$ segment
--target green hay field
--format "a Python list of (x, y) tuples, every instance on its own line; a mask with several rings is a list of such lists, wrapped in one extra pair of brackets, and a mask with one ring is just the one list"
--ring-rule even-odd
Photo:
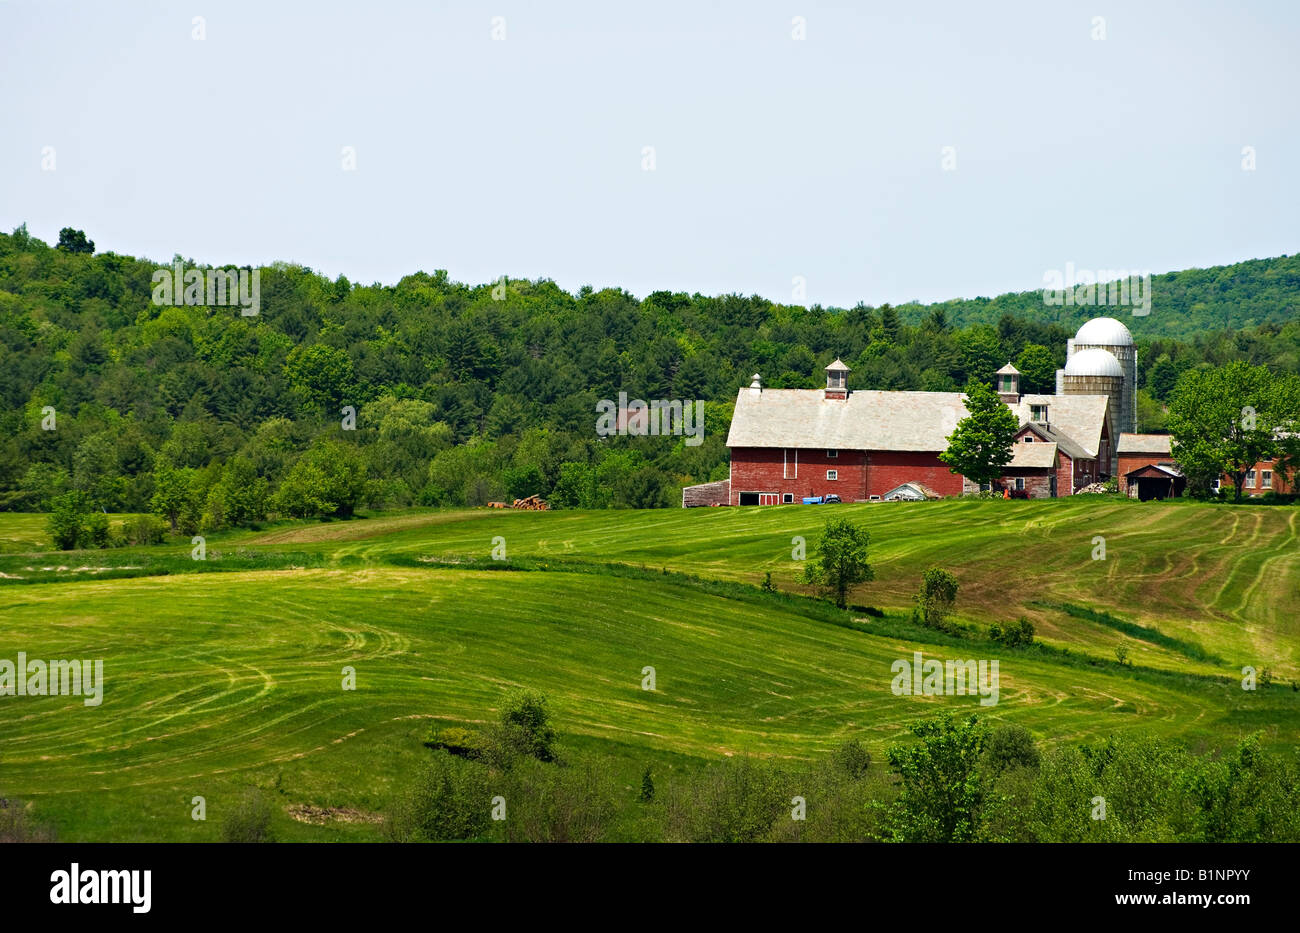
[[(780, 590), (795, 591), (791, 538), (803, 535), (811, 548), (830, 507), (631, 512), (409, 512), (346, 522), (290, 525), (209, 538), (207, 562), (191, 561), (188, 537), (153, 548), (50, 554), (41, 516), (0, 515), (0, 658), (103, 658), (106, 684), (102, 706), (87, 709), (76, 697), (0, 697), (0, 796), (25, 799), (69, 841), (216, 840), (223, 808), (250, 784), (273, 789), (285, 813), (281, 834), (286, 839), (378, 839), (377, 818), (427, 753), (421, 744), (432, 721), (468, 725), (491, 719), (505, 689), (524, 684), (549, 694), (565, 746), (613, 758), (631, 781), (646, 761), (673, 770), (735, 753), (807, 760), (854, 736), (880, 755), (915, 720), (945, 708), (1023, 724), (1046, 745), (1137, 730), (1181, 738), (1196, 750), (1222, 748), (1257, 730), (1279, 745), (1300, 741), (1297, 628), (1300, 623), (1300, 566), (1295, 509), (1081, 499), (1042, 502), (954, 501), (836, 508), (871, 529), (877, 580), (855, 591), (853, 602), (886, 609), (883, 620), (730, 585), (758, 583), (769, 570)], [(889, 664), (916, 651), (938, 658), (998, 658), (1001, 702), (986, 709), (973, 697), (894, 697)], [(960, 579), (959, 618), (974, 636), (961, 641), (911, 627), (906, 611), (921, 571), (946, 566)], [(978, 637), (984, 625), (1022, 615), (1034, 621), (1047, 648), (1009, 652)], [(1240, 668), (1269, 667), (1278, 683), (1254, 693), (1240, 689)], [(523, 572), (455, 563), (489, 560), (497, 536)], [(351, 814), (318, 824), (292, 818), (303, 806)], [(208, 800), (208, 822), (188, 818), (195, 794)], [(640, 689), (646, 666), (656, 669), (657, 692)], [(356, 691), (341, 689), (345, 665), (356, 670)], [(1106, 560), (1092, 560), (1096, 535), (1106, 538)], [(1129, 667), (1114, 662), (1117, 645), (1129, 648)], [(663, 569), (720, 582), (705, 586)], [(601, 563), (627, 565), (617, 573), (600, 573)]]

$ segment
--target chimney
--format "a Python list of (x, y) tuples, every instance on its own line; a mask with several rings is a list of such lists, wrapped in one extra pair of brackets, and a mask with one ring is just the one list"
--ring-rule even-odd
[(755, 373), (752, 377), (752, 381), (749, 390), (751, 395), (761, 395), (762, 389), (761, 378), (759, 374)]
[(834, 362), (826, 367), (827, 379), (824, 399), (846, 400), (848, 395), (847, 384), (847, 376), (850, 370), (838, 357)]

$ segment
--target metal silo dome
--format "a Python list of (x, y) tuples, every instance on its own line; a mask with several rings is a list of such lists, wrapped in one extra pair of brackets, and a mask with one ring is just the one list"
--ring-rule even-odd
[[(1123, 368), (1114, 355), (1104, 349), (1090, 348), (1076, 352), (1067, 362), (1064, 372), (1066, 376), (1099, 377), (1113, 377), (1124, 378)], [(1115, 322), (1122, 329), (1127, 337), (1127, 330)]]
[(1081, 326), (1074, 339), (1075, 345), (1086, 346), (1133, 346), (1134, 342), (1128, 329), (1118, 320), (1108, 317), (1100, 317), (1088, 321)]

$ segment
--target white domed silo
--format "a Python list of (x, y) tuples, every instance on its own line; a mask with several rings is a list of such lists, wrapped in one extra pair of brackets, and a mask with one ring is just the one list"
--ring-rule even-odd
[[(1117, 360), (1121, 368), (1124, 382), (1121, 394), (1113, 412), (1112, 429), (1116, 438), (1120, 432), (1137, 433), (1136, 408), (1136, 348), (1129, 330), (1118, 320), (1108, 317), (1101, 317), (1087, 321), (1067, 344), (1067, 364), (1077, 353), (1092, 349), (1104, 350)], [(1060, 391), (1065, 390), (1062, 383)]]
[(1098, 466), (1113, 476), (1118, 468), (1117, 460), (1116, 443), (1120, 430), (1120, 408), (1124, 403), (1126, 376), (1121, 362), (1107, 350), (1094, 347), (1079, 350), (1076, 346), (1060, 376), (1063, 395), (1107, 396), (1107, 419), (1110, 425), (1110, 443), (1104, 457), (1105, 463)]

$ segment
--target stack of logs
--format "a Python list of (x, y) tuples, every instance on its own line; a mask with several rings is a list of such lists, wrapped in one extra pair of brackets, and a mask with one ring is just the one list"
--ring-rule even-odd
[(549, 510), (549, 504), (538, 495), (534, 495), (525, 498), (513, 500), (512, 504), (508, 505), (504, 502), (495, 501), (487, 503), (489, 508), (510, 508), (528, 510)]

